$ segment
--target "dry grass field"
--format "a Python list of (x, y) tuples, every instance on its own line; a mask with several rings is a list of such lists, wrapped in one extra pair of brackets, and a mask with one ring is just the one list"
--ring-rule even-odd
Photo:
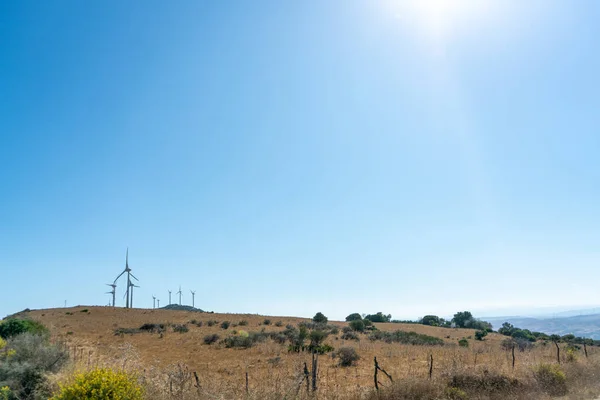
[[(222, 339), (237, 330), (274, 332), (284, 330), (287, 324), (295, 325), (308, 319), (235, 314), (220, 314), (165, 310), (131, 309), (80, 306), (71, 308), (36, 310), (27, 313), (29, 317), (42, 323), (49, 328), (54, 339), (66, 341), (75, 362), (71, 368), (82, 369), (105, 366), (137, 371), (146, 383), (148, 398), (217, 399), (251, 398), (258, 399), (308, 398), (305, 383), (301, 385), (304, 363), (311, 367), (311, 353), (288, 353), (288, 345), (269, 340), (247, 349), (226, 348), (218, 342), (211, 345), (204, 344), (203, 337), (215, 333)], [(382, 323), (375, 326), (381, 331), (411, 331), (441, 338), (446, 343), (442, 346), (406, 345), (369, 340), (367, 335), (359, 334), (360, 341), (340, 339), (342, 332), (328, 336), (326, 343), (336, 348), (353, 347), (361, 357), (355, 366), (343, 367), (329, 354), (319, 356), (318, 391), (310, 398), (331, 399), (376, 398), (373, 378), (374, 356), (394, 380), (394, 385), (380, 372), (379, 380), (382, 385), (378, 398), (432, 398), (462, 398), (463, 393), (448, 391), (449, 383), (458, 376), (477, 377), (501, 376), (509, 382), (516, 379), (519, 383), (505, 390), (479, 388), (465, 398), (550, 398), (534, 379), (534, 370), (541, 363), (556, 364), (556, 348), (552, 343), (544, 346), (539, 342), (532, 350), (516, 353), (516, 362), (513, 370), (511, 352), (502, 349), (501, 342), (507, 337), (497, 334), (489, 334), (484, 341), (475, 341), (473, 330), (442, 328), (411, 324)], [(600, 348), (588, 348), (589, 359), (579, 352), (568, 361), (563, 351), (562, 367), (568, 377), (569, 389), (568, 398), (593, 399), (600, 391), (600, 367)], [(159, 324), (187, 324), (189, 332), (179, 333), (169, 328), (163, 333), (150, 332), (115, 334), (117, 328), (138, 328), (146, 323)], [(469, 348), (457, 346), (460, 338), (468, 338)], [(219, 327), (222, 321), (231, 321), (231, 326), (226, 330)], [(429, 379), (429, 358), (433, 356), (432, 380)], [(342, 329), (347, 322), (330, 322)], [(198, 377), (199, 387), (195, 386), (194, 371)], [(272, 321), (267, 327), (263, 323), (266, 317)], [(248, 323), (244, 326), (233, 326), (244, 320)], [(248, 388), (246, 392), (246, 372), (248, 377)], [(209, 321), (219, 322), (209, 327)], [(192, 324), (192, 319), (203, 324)]]

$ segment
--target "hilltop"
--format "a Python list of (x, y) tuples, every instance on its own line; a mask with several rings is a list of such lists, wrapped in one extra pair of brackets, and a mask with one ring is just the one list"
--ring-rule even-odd
[[(445, 398), (449, 386), (459, 393), (471, 393), (482, 399), (489, 398), (486, 387), (496, 385), (503, 398), (527, 399), (540, 398), (540, 387), (531, 372), (542, 363), (556, 363), (556, 349), (541, 342), (516, 354), (513, 369), (510, 349), (504, 345), (508, 337), (491, 332), (481, 341), (475, 339), (475, 330), (437, 327), (402, 323), (375, 323), (375, 330), (352, 331), (346, 321), (331, 321), (319, 325), (305, 318), (264, 316), (253, 314), (207, 313), (197, 309), (129, 309), (108, 307), (78, 306), (79, 307), (23, 311), (15, 316), (33, 319), (49, 327), (53, 340), (65, 342), (72, 358), (81, 367), (106, 366), (138, 371), (144, 378), (152, 399), (171, 398), (175, 394), (180, 398), (231, 398), (278, 399), (294, 394), (289, 398), (305, 398), (305, 389), (300, 390), (306, 368), (312, 371), (312, 354), (302, 346), (294, 350), (292, 345), (303, 328), (308, 335), (306, 345), (317, 331), (325, 331), (324, 341), (320, 344), (316, 379), (320, 399), (349, 399), (368, 398), (374, 393), (373, 382), (374, 360), (394, 379), (394, 397), (380, 395), (380, 399)], [(568, 344), (561, 344), (563, 367), (575, 394), (585, 389), (585, 396), (600, 393), (595, 379), (587, 381), (587, 372), (595, 375), (593, 364), (584, 357), (583, 350), (568, 350)], [(351, 349), (360, 358), (349, 367), (340, 366), (340, 349)], [(594, 363), (600, 359), (600, 349), (587, 346), (587, 352)], [(381, 388), (390, 387), (391, 382), (382, 374), (379, 379)]]

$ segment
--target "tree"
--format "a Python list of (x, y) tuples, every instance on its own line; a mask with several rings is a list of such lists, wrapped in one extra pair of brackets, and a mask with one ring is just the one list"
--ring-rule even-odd
[(348, 315), (345, 320), (348, 322), (358, 320), (362, 320), (362, 316), (358, 313), (355, 313)]
[(440, 326), (440, 319), (438, 316), (432, 315), (427, 315), (423, 317), (421, 322), (423, 325), (436, 326)]
[(321, 312), (317, 312), (313, 318), (313, 322), (318, 323), (326, 323), (328, 322), (328, 318), (323, 314)]
[(386, 322), (390, 322), (391, 318), (391, 314), (385, 315), (381, 312), (377, 312), (379, 313), (372, 315), (370, 314), (365, 316), (364, 319), (370, 320), (372, 322), (379, 322), (377, 323)]
[(469, 323), (473, 318), (472, 313), (468, 311), (464, 311), (462, 312), (457, 312), (454, 316), (452, 320), (452, 321), (456, 326), (457, 327), (462, 328), (466, 328)]
[(502, 326), (499, 330), (498, 328), (498, 333), (502, 334), (506, 336), (512, 336), (512, 334), (514, 330), (514, 326), (508, 322), (504, 322), (502, 325)]

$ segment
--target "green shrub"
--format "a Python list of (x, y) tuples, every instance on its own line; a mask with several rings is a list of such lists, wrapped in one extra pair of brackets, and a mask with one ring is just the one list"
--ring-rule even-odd
[(248, 325), (248, 321), (246, 320), (243, 320), (239, 321), (238, 325), (241, 326), (246, 326)]
[(459, 340), (458, 343), (460, 347), (465, 347), (465, 348), (469, 347), (469, 343), (467, 339), (463, 338)]
[(281, 327), (283, 326), (283, 322), (281, 321), (277, 321), (275, 324), (276, 327)]
[(223, 340), (225, 347), (230, 348), (248, 348), (252, 347), (256, 343), (264, 342), (268, 338), (268, 334), (263, 332), (252, 332), (243, 334), (239, 333), (241, 334), (234, 336), (229, 336)]
[(387, 343), (395, 343), (417, 345), (436, 346), (440, 346), (444, 345), (444, 340), (431, 336), (414, 332), (407, 332), (399, 330), (392, 332), (387, 332), (376, 330), (369, 335), (369, 339), (372, 341), (381, 340)]
[(173, 331), (176, 332), (181, 333), (185, 333), (189, 331), (189, 330), (186, 324), (174, 324), (173, 327)]
[(475, 332), (475, 339), (479, 341), (483, 341), (485, 336), (487, 336), (488, 332), (484, 330), (479, 330)]
[(0, 387), (10, 387), (11, 399), (29, 399), (48, 398), (51, 394), (46, 374), (57, 372), (68, 361), (68, 353), (63, 346), (49, 343), (47, 335), (37, 335), (29, 333), (24, 333), (13, 337), (6, 342), (5, 348), (0, 355)]
[(321, 323), (325, 324), (328, 322), (328, 318), (322, 313), (318, 311), (312, 319), (313, 322), (317, 323)]
[(79, 311), (83, 313), (87, 313), (90, 311), (87, 309), (83, 309)]
[(339, 358), (339, 365), (343, 367), (347, 367), (351, 366), (360, 359), (360, 357), (354, 348), (350, 347), (343, 347), (334, 352), (334, 357)]
[(354, 340), (358, 341), (360, 340), (358, 335), (353, 331), (348, 331), (350, 332), (344, 332), (341, 336), (342, 339), (347, 340)]
[(153, 333), (155, 332), (160, 333), (165, 331), (165, 324), (161, 323), (160, 324), (154, 323), (145, 323), (138, 329), (141, 331), (145, 331)]
[(365, 325), (363, 321), (364, 320), (354, 320), (349, 323), (350, 328), (354, 331), (361, 332), (363, 332), (365, 329)]
[(120, 399), (133, 400), (142, 400), (144, 395), (142, 387), (139, 385), (135, 376), (123, 371), (115, 371), (108, 369), (96, 369), (88, 372), (77, 374), (69, 384), (62, 386), (59, 394), (50, 400), (78, 400), (83, 399), (106, 400)]
[(47, 328), (43, 325), (35, 321), (27, 319), (10, 318), (0, 322), (0, 338), (7, 339), (23, 333), (40, 334), (47, 334), (48, 332)]
[(221, 328), (225, 330), (229, 328), (230, 324), (230, 321), (223, 321), (220, 326)]
[(534, 374), (536, 380), (542, 389), (551, 396), (563, 396), (567, 393), (566, 376), (559, 366), (554, 364), (541, 364), (535, 369)]
[(218, 334), (210, 334), (205, 336), (204, 336), (203, 340), (205, 344), (210, 345), (218, 341), (220, 337), (219, 336)]
[(271, 320), (269, 319), (264, 319), (263, 324), (264, 325), (271, 325)]
[(207, 320), (207, 324), (210, 328), (211, 327), (217, 324), (219, 322), (215, 320), (209, 320), (208, 322)]

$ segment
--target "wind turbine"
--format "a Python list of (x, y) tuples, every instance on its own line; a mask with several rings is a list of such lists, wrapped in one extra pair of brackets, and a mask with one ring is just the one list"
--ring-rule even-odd
[(192, 307), (195, 308), (194, 305), (195, 307), (195, 295), (196, 291), (194, 291), (190, 290), (190, 291), (192, 295), (192, 303), (193, 301)]
[[(134, 278), (137, 282), (138, 280), (132, 273), (131, 275), (131, 270), (128, 265), (128, 249), (127, 247), (126, 260), (126, 265), (124, 271), (120, 273), (114, 281), (113, 283), (115, 286), (117, 281), (123, 274), (127, 273), (127, 285), (125, 297), (126, 297), (126, 308), (131, 308), (133, 301), (133, 289), (132, 289), (135, 285), (134, 286), (130, 278)], [(135, 286), (138, 287), (140, 286)]]
[(179, 291), (176, 293), (179, 294), (179, 305), (181, 305), (181, 299), (182, 295), (181, 286), (179, 287)]
[(157, 299), (157, 306), (160, 310), (160, 299)]
[(153, 294), (152, 299), (153, 297), (153, 308), (156, 308), (156, 298)]
[(112, 290), (108, 292), (105, 293), (107, 294), (112, 294), (112, 305), (114, 308), (115, 304), (115, 300), (116, 288), (116, 284), (114, 283), (112, 284), (105, 284), (112, 287)]
[(169, 297), (169, 306), (171, 303), (171, 293), (173, 293), (169, 290), (168, 289)]
[(130, 301), (129, 308), (133, 308), (133, 288), (135, 287), (139, 288), (141, 286), (136, 285), (131, 282), (130, 283)]

